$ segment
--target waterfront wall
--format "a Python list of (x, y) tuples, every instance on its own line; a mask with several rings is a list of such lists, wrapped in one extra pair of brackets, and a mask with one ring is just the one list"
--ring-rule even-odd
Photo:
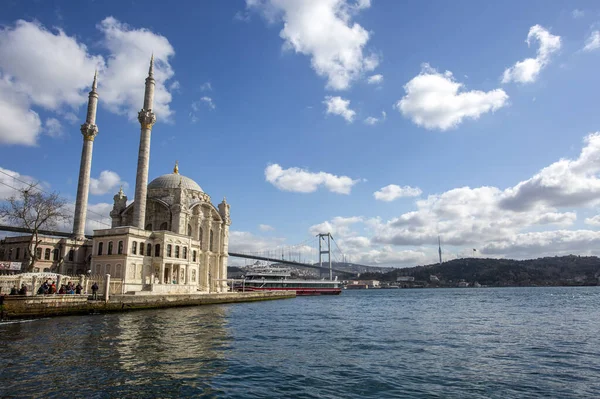
[(0, 318), (5, 319), (34, 318), (56, 316), (129, 311), (133, 310), (150, 309), (217, 304), (235, 303), (292, 298), (296, 296), (294, 292), (261, 291), (263, 292), (239, 292), (204, 294), (154, 295), (112, 295), (107, 303), (103, 300), (98, 301), (88, 300), (88, 295), (60, 295), (38, 296), (0, 296)]

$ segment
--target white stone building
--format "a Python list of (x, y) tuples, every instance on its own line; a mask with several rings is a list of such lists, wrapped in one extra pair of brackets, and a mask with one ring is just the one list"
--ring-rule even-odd
[[(98, 131), (95, 120), (98, 97), (96, 76), (90, 93), (86, 121), (81, 128), (84, 140), (83, 145), (72, 238), (44, 238), (38, 251), (35, 271), (53, 271), (63, 274), (85, 273), (89, 271), (94, 275), (109, 274), (116, 278), (123, 278), (124, 293), (147, 292), (167, 293), (220, 292), (226, 291), (229, 227), (231, 223), (230, 207), (224, 199), (216, 208), (211, 202), (211, 198), (190, 178), (180, 175), (177, 163), (172, 173), (160, 176), (148, 183), (150, 136), (156, 117), (152, 110), (154, 93), (153, 60), (151, 60), (144, 98), (144, 105), (138, 116), (141, 126), (141, 134), (136, 177), (135, 200), (127, 206), (127, 198), (121, 189), (114, 197), (114, 205), (110, 215), (112, 221), (110, 229), (95, 230), (92, 239), (86, 238), (84, 234), (90, 178), (93, 143)], [(25, 262), (29, 236), (6, 238), (0, 246), (0, 257), (4, 260), (17, 260), (22, 255)]]

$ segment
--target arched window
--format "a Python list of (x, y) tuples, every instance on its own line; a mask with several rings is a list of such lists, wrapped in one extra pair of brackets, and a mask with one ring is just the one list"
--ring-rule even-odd
[(15, 260), (19, 260), (20, 256), (20, 248), (16, 248), (16, 251)]
[(50, 248), (46, 248), (45, 250), (44, 257), (45, 260), (50, 260), (50, 256), (51, 252)]
[(167, 222), (163, 222), (160, 226), (160, 230), (168, 230), (168, 224)]
[(152, 245), (151, 243), (147, 243), (146, 248), (146, 256), (152, 256)]
[(146, 231), (152, 231), (152, 224), (147, 224), (145, 228)]
[(201, 250), (203, 250), (203, 229), (201, 228), (200, 227), (199, 232), (200, 249)]
[(59, 257), (59, 251), (58, 249), (54, 249), (53, 252), (53, 261), (57, 261)]
[(97, 275), (101, 275), (102, 273), (102, 266), (99, 264), (97, 264), (95, 268), (95, 274)]
[(36, 259), (41, 259), (42, 255), (42, 248), (38, 247), (36, 250)]
[(209, 251), (213, 252), (213, 232), (214, 231), (210, 230), (209, 248)]
[(160, 246), (161, 248), (160, 244), (156, 244), (155, 247), (155, 255), (153, 256), (158, 257), (162, 256), (161, 255), (160, 250)]
[(180, 254), (180, 248), (177, 244), (177, 246), (175, 246), (175, 258), (179, 258)]
[(117, 254), (119, 254), (119, 255), (123, 253), (123, 241), (118, 241), (118, 250)]
[(183, 259), (187, 259), (187, 247), (183, 247), (183, 256), (182, 254)]
[(134, 241), (132, 243), (132, 254), (135, 255), (137, 254), (137, 243), (138, 242)]
[(196, 262), (197, 256), (197, 251), (195, 250), (193, 250), (192, 255), (192, 261), (195, 262)]
[(167, 246), (167, 251), (166, 255), (167, 257), (171, 257), (172, 246), (173, 245), (169, 244)]
[(115, 278), (121, 278), (122, 276), (122, 265), (117, 263), (115, 273)]
[(111, 272), (111, 266), (110, 264), (106, 264), (105, 269), (105, 274), (110, 274)]
[(192, 227), (189, 223), (188, 226), (188, 236), (192, 236)]
[(68, 254), (68, 259), (69, 261), (73, 261), (74, 257), (74, 251), (75, 250), (71, 249)]
[(114, 242), (110, 241), (109, 240), (108, 245), (107, 255), (112, 255), (113, 249), (113, 243)]
[(99, 242), (98, 245), (98, 256), (102, 255), (103, 249), (103, 242)]

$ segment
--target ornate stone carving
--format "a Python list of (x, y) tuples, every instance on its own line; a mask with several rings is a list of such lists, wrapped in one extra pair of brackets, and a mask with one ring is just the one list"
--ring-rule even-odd
[(147, 110), (143, 109), (139, 111), (138, 115), (138, 119), (143, 129), (151, 129), (154, 124), (155, 124), (156, 120), (156, 116), (151, 110)]
[(98, 129), (96, 125), (87, 122), (83, 124), (82, 124), (80, 129), (85, 141), (94, 141), (95, 138), (98, 133)]

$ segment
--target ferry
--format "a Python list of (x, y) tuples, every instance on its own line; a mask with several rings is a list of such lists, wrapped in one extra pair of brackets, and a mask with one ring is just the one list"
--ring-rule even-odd
[(308, 280), (292, 278), (289, 270), (280, 268), (267, 268), (269, 269), (255, 270), (246, 273), (245, 278), (235, 284), (236, 291), (296, 291), (296, 296), (317, 295), (338, 295), (342, 292), (341, 282), (336, 279), (334, 280)]

